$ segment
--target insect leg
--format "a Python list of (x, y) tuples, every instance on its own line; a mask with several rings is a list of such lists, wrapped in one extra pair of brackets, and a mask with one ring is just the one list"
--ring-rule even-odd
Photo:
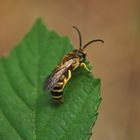
[(87, 71), (91, 72), (85, 63), (82, 62), (80, 65), (80, 67), (82, 67), (86, 69)]
[(68, 76), (67, 81), (70, 80), (71, 76), (71, 70), (68, 70)]
[(57, 86), (59, 86), (63, 85), (63, 82), (59, 82), (58, 81)]
[[(54, 92), (62, 92), (65, 86), (70, 79), (71, 77), (71, 70), (68, 70), (68, 78), (65, 77), (63, 81), (64, 82), (59, 82), (57, 83), (55, 88), (54, 89), (50, 89)], [(61, 88), (61, 86), (62, 86), (62, 87)]]
[(70, 79), (71, 77), (71, 70), (68, 70), (68, 78), (66, 78), (64, 79), (63, 90), (65, 86)]

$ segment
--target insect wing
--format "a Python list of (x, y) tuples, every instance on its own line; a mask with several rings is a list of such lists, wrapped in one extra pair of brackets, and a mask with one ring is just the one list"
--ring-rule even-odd
[(56, 72), (52, 73), (48, 80), (46, 84), (46, 89), (52, 89), (58, 81), (63, 74), (66, 70), (66, 68), (64, 68), (60, 70), (56, 70)]
[(74, 61), (73, 59), (67, 61), (59, 67), (55, 69), (53, 73), (50, 75), (49, 76), (46, 81), (45, 84), (45, 90), (51, 89), (54, 88), (55, 84), (58, 82), (61, 77), (70, 67)]

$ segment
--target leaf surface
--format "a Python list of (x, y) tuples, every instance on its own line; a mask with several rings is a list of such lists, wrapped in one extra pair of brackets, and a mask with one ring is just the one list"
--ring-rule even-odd
[(97, 110), (100, 103), (100, 80), (94, 78), (91, 74), (80, 68), (72, 73), (72, 78), (67, 85), (64, 90), (64, 103), (59, 105), (54, 105), (49, 92), (43, 91), (43, 86), (45, 78), (49, 75), (59, 62), (66, 53), (73, 49), (69, 39), (66, 37), (61, 37), (55, 32), (47, 29), (41, 20), (37, 20), (32, 29), (16, 47), (12, 50), (8, 56), (0, 58), (0, 140), (68, 140), (87, 140), (90, 136), (92, 127), (95, 122), (97, 118)]

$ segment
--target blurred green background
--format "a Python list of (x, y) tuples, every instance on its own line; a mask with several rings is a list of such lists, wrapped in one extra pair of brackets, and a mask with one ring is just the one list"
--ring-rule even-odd
[(92, 47), (92, 45), (88, 48), (86, 50), (89, 59), (94, 68), (93, 73), (96, 77), (100, 77), (102, 80), (102, 103), (99, 110), (99, 117), (94, 128), (94, 134), (90, 139), (99, 140), (138, 140), (140, 137), (140, 99), (140, 39), (140, 30), (139, 26), (140, 22), (140, 2), (137, 0), (119, 0), (115, 1), (109, 0), (76, 0), (36, 0), (0, 0), (0, 54), (3, 55), (5, 54), (20, 41), (33, 24), (38, 17), (42, 17), (49, 28), (53, 29), (62, 35), (66, 35), (70, 37), (74, 45), (78, 47), (79, 41), (76, 33), (73, 31), (72, 26), (75, 25), (80, 28), (83, 38), (83, 42), (98, 38), (102, 39), (106, 42), (103, 44), (98, 43), (94, 44), (98, 47)]

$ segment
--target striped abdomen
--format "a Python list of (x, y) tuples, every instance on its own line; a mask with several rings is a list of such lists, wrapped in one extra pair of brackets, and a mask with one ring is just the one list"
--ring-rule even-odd
[(57, 82), (55, 86), (51, 91), (52, 97), (54, 101), (63, 102), (63, 94), (64, 82), (65, 76), (63, 75), (61, 79)]

